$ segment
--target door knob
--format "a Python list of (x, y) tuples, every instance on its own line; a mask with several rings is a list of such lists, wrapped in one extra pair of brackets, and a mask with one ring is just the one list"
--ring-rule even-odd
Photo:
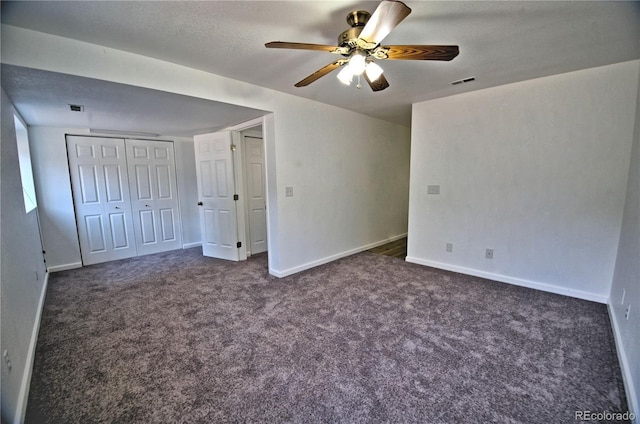
[(201, 201), (200, 201), (196, 204), (199, 206), (203, 206), (203, 202)]

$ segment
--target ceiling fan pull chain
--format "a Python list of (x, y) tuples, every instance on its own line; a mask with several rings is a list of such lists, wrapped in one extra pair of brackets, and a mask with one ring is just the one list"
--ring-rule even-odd
[(360, 80), (361, 75), (356, 76), (358, 77), (358, 83), (356, 87), (358, 88), (356, 89), (360, 89), (361, 87), (361, 78)]

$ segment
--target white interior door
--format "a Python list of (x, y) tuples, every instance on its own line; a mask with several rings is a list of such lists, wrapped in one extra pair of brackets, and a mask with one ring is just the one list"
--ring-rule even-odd
[(263, 141), (261, 137), (249, 135), (244, 135), (244, 147), (246, 184), (247, 192), (248, 229), (250, 245), (248, 250), (250, 250), (251, 254), (255, 254), (267, 251), (267, 244), (265, 180), (264, 153)]
[(87, 265), (136, 256), (137, 252), (133, 234), (133, 229), (127, 172), (125, 144), (123, 139), (73, 136), (67, 136), (67, 146), (74, 202), (83, 264)]
[(131, 205), (137, 250), (139, 255), (178, 249), (182, 248), (179, 203), (176, 186), (176, 177), (173, 142), (167, 141), (139, 140), (126, 140), (127, 159), (131, 200)]
[(198, 186), (203, 255), (207, 256), (237, 261), (239, 260), (236, 200), (234, 198), (235, 190), (232, 148), (232, 135), (230, 130), (216, 133), (194, 136), (197, 180)]

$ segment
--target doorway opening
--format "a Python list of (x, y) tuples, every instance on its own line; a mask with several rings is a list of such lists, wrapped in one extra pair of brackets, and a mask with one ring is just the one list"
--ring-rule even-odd
[[(264, 125), (269, 122), (270, 116), (265, 116), (215, 133), (203, 134), (194, 136), (196, 162), (203, 255), (223, 259), (235, 261), (245, 260), (252, 255), (265, 254), (269, 250), (269, 209), (267, 175), (267, 141)], [(268, 254), (269, 270), (271, 270), (272, 255)]]
[(265, 161), (264, 142), (262, 132), (262, 125), (240, 131), (240, 149), (241, 157), (237, 159), (242, 162), (243, 186), (245, 202), (243, 202), (243, 212), (245, 223), (245, 236), (246, 252), (248, 257), (257, 254), (267, 252), (268, 248), (267, 233), (266, 202), (266, 182)]

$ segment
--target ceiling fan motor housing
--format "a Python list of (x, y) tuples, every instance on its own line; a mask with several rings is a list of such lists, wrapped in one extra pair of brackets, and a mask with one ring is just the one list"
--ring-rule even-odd
[(358, 10), (349, 13), (346, 18), (347, 22), (351, 27), (351, 28), (341, 33), (338, 38), (338, 45), (342, 47), (350, 46), (351, 47), (355, 47), (355, 41), (357, 39), (371, 16), (369, 12), (362, 10)]
[(355, 41), (359, 35), (362, 31), (363, 27), (354, 27), (349, 29), (342, 32), (338, 38), (338, 42), (339, 46), (344, 47), (355, 47)]
[(361, 27), (365, 26), (371, 16), (369, 12), (362, 10), (357, 10), (349, 13), (346, 18), (348, 24), (352, 27)]

